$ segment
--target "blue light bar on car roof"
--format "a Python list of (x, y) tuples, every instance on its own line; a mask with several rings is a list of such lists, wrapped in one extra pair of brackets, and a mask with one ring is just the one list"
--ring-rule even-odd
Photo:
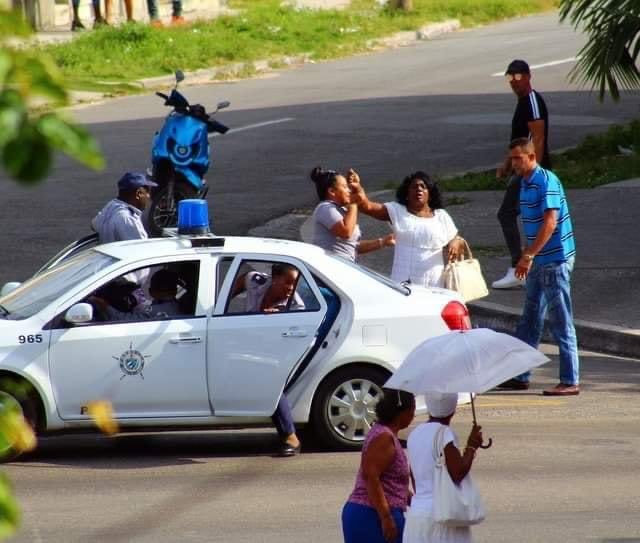
[(206, 201), (199, 199), (185, 199), (178, 202), (178, 235), (203, 235), (210, 234), (208, 211), (208, 207)]

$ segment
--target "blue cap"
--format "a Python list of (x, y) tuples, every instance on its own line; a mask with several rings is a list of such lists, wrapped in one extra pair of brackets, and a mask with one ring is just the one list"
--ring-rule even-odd
[(141, 187), (158, 187), (157, 183), (150, 180), (144, 173), (136, 172), (127, 172), (122, 176), (118, 182), (118, 189), (121, 191), (131, 191)]

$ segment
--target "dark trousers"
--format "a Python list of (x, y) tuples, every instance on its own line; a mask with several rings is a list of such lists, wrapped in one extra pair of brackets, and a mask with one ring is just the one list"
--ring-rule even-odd
[(281, 396), (275, 411), (271, 418), (280, 437), (284, 439), (291, 434), (295, 433), (295, 427), (289, 402), (284, 393)]
[[(149, 17), (153, 20), (158, 18), (158, 13), (157, 0), (147, 0), (147, 5), (148, 9)], [(177, 17), (182, 15), (182, 0), (172, 0), (172, 15)]]
[(521, 257), (522, 251), (521, 239), (518, 225), (517, 218), (520, 213), (520, 187), (521, 177), (514, 175), (509, 179), (502, 203), (498, 211), (497, 216), (503, 231), (504, 238), (511, 257), (511, 267), (515, 268)]

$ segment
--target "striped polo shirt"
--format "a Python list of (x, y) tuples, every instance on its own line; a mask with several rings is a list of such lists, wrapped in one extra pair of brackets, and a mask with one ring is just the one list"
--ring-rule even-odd
[(544, 264), (552, 262), (565, 261), (575, 255), (575, 244), (571, 219), (563, 186), (557, 176), (552, 172), (538, 166), (528, 178), (522, 178), (520, 194), (520, 202), (521, 218), (528, 246), (533, 243), (543, 222), (543, 215), (546, 210), (553, 209), (557, 210), (557, 225), (551, 237), (535, 258), (535, 264)]

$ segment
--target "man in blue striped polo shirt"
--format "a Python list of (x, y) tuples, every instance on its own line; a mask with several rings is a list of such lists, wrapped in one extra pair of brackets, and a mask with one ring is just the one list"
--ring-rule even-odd
[[(571, 220), (563, 186), (555, 174), (537, 164), (534, 143), (527, 138), (519, 138), (510, 143), (510, 156), (513, 169), (521, 177), (520, 200), (520, 214), (526, 238), (526, 246), (516, 267), (515, 275), (520, 279), (526, 279), (526, 298), (522, 316), (515, 333), (519, 338), (537, 349), (542, 335), (545, 317), (548, 312), (551, 331), (559, 346), (559, 384), (552, 389), (544, 391), (544, 395), (565, 396), (579, 394), (579, 362), (570, 291), (570, 276), (573, 269), (575, 254), (575, 245)], [(502, 384), (499, 388), (522, 390), (529, 388), (529, 372)]]

